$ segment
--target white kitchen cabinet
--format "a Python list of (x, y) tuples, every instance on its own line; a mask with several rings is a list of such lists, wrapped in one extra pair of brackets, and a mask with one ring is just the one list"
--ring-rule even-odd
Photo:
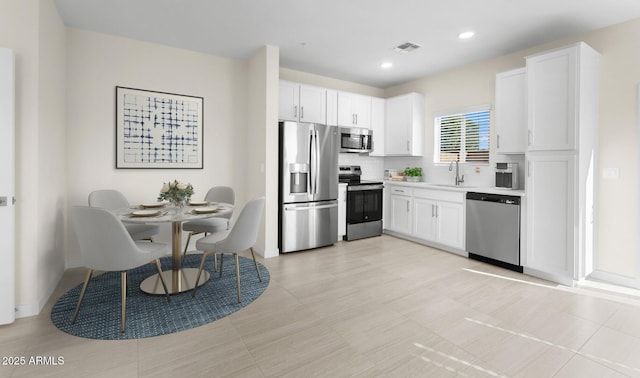
[(389, 188), (390, 194), (390, 221), (387, 229), (401, 233), (410, 234), (412, 231), (412, 199), (411, 188), (392, 186)]
[(437, 238), (437, 224), (436, 211), (437, 203), (433, 200), (421, 198), (414, 198), (414, 235), (419, 238), (430, 241), (435, 241)]
[(464, 215), (464, 196), (462, 192), (421, 189), (413, 189), (414, 212), (413, 215), (414, 225), (413, 236), (432, 242), (461, 250), (464, 249), (465, 230)]
[(495, 118), (496, 152), (500, 154), (524, 154), (527, 149), (527, 123), (526, 90), (526, 68), (520, 68), (496, 74), (495, 103)]
[(527, 218), (526, 252), (523, 264), (525, 273), (569, 285), (575, 280), (584, 279), (590, 272), (587, 263), (593, 256), (595, 180), (597, 161), (599, 54), (583, 42), (527, 58), (528, 119), (529, 143), (526, 155), (526, 195)]
[(588, 118), (597, 115), (598, 101), (599, 54), (585, 43), (581, 42), (567, 47), (528, 57), (526, 65), (527, 72), (528, 136), (528, 151), (563, 150), (572, 150), (578, 147), (578, 135), (585, 122), (591, 122)]
[(326, 124), (326, 89), (324, 88), (307, 85), (281, 80), (279, 84), (279, 120), (295, 121)]
[(373, 149), (368, 156), (385, 156), (385, 100), (381, 98), (373, 97), (371, 99), (371, 126), (373, 142), (372, 145)]
[(386, 99), (385, 104), (385, 155), (390, 156), (422, 156), (424, 152), (424, 142), (425, 104), (424, 95), (417, 93), (409, 93), (404, 95)]
[(528, 211), (527, 216), (527, 251), (526, 266), (547, 273), (570, 280), (573, 275), (574, 254), (576, 246), (574, 245), (575, 197), (574, 183), (575, 179), (575, 155), (571, 152), (554, 152), (556, 153), (535, 154), (528, 157), (527, 188)]
[(338, 126), (338, 111), (337, 96), (338, 90), (327, 89), (326, 94), (326, 124), (330, 126)]
[(346, 204), (347, 198), (347, 183), (340, 183), (338, 193), (338, 241), (342, 239), (345, 234), (346, 236), (346, 214), (347, 208)]
[(350, 127), (371, 128), (371, 97), (352, 93), (339, 91), (337, 95), (338, 101), (338, 126)]

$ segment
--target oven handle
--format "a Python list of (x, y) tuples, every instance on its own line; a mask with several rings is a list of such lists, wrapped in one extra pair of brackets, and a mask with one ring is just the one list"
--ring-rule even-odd
[(347, 187), (347, 191), (356, 191), (375, 190), (382, 190), (384, 186), (382, 185), (354, 185), (352, 186), (348, 185)]

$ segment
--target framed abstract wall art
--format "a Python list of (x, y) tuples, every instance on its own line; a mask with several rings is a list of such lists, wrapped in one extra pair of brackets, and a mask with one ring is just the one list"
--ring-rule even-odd
[(195, 169), (203, 169), (203, 98), (199, 97), (138, 89), (116, 86), (116, 168)]

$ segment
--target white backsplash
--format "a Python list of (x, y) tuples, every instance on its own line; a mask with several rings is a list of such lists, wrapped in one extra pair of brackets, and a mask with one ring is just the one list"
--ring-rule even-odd
[(339, 153), (339, 165), (357, 165), (361, 166), (362, 174), (362, 179), (367, 180), (382, 180), (385, 167), (384, 169), (384, 157), (377, 157), (352, 153)]
[[(400, 172), (409, 167), (423, 167), (423, 182), (445, 184), (454, 183), (455, 177), (455, 173), (449, 170), (449, 164), (442, 164), (434, 165), (430, 158), (422, 157), (371, 157), (364, 155), (341, 153), (339, 159), (339, 165), (361, 165), (364, 179), (381, 179), (384, 175), (384, 170), (394, 169)], [(524, 155), (492, 155), (492, 160), (490, 164), (478, 165), (470, 165), (464, 164), (460, 165), (460, 175), (464, 175), (464, 184), (468, 186), (487, 187), (493, 187), (495, 184), (494, 167), (496, 162), (514, 162), (518, 163), (518, 177), (519, 189), (524, 189), (524, 171), (525, 165)]]

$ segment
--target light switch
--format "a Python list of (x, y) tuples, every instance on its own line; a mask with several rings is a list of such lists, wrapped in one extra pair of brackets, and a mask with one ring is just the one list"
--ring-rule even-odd
[(603, 178), (609, 180), (615, 180), (619, 179), (619, 168), (604, 168), (603, 171)]

